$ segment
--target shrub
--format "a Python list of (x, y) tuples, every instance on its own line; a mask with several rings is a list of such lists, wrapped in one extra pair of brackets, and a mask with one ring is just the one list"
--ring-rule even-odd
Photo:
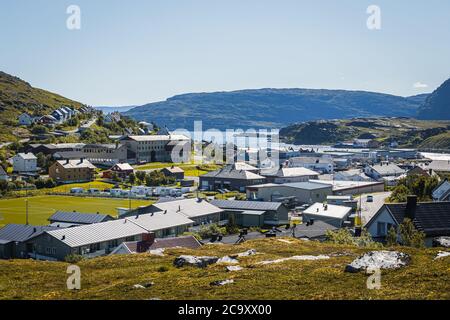
[(363, 230), (360, 237), (354, 237), (350, 230), (344, 228), (335, 231), (329, 230), (326, 233), (326, 241), (331, 243), (338, 244), (351, 245), (359, 247), (370, 247), (377, 248), (382, 247), (382, 244), (374, 241), (369, 233), (365, 230)]
[(400, 242), (402, 245), (411, 247), (422, 248), (425, 246), (425, 239), (426, 235), (422, 232), (417, 230), (414, 226), (414, 225), (410, 219), (406, 218), (400, 226), (399, 225)]
[(165, 266), (161, 266), (156, 270), (159, 272), (165, 272), (169, 271), (169, 268)]
[(201, 227), (198, 233), (202, 239), (204, 239), (211, 238), (212, 234), (217, 233), (226, 234), (227, 232), (226, 228), (222, 228), (220, 227), (216, 224), (211, 224), (209, 225), (205, 225)]
[(64, 260), (65, 260), (65, 262), (73, 264), (77, 263), (83, 260), (84, 259), (83, 256), (82, 256), (78, 254), (70, 254), (66, 256)]

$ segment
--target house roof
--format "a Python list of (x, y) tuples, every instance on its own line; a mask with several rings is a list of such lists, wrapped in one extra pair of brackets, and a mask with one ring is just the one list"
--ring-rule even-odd
[(333, 187), (333, 191), (341, 191), (345, 190), (363, 188), (369, 186), (379, 185), (384, 184), (384, 182), (370, 181), (361, 181), (329, 180), (310, 180), (310, 182), (312, 182), (321, 184), (326, 185), (330, 185)]
[(237, 162), (233, 164), (233, 168), (236, 170), (252, 171), (256, 171), (259, 169), (255, 167), (244, 162)]
[(47, 233), (52, 236), (71, 247), (76, 247), (118, 239), (147, 233), (183, 225), (189, 225), (194, 222), (181, 214), (174, 212), (169, 212), (166, 214), (160, 212), (152, 214), (148, 214), (116, 220), (64, 229), (48, 231)]
[(352, 208), (343, 206), (333, 205), (327, 204), (329, 205), (325, 205), (322, 203), (315, 203), (303, 212), (304, 214), (321, 216), (326, 217), (342, 219), (346, 217), (352, 210)]
[(209, 172), (201, 176), (202, 177), (211, 177), (227, 179), (253, 180), (265, 179), (264, 177), (247, 170), (236, 170), (234, 169), (234, 165), (229, 165), (221, 169), (215, 171)]
[[(295, 167), (291, 168), (280, 168), (276, 174), (272, 174), (268, 173), (267, 175), (281, 177), (291, 177), (312, 176), (316, 176), (320, 174), (310, 169), (309, 169), (301, 167)], [(263, 171), (260, 173), (263, 174)]]
[(36, 226), (28, 225), (12, 224), (8, 224), (0, 230), (0, 240), (3, 240), (5, 242), (12, 242), (10, 241), (18, 242), (22, 242), (26, 241), (43, 233), (43, 232), (57, 229), (57, 228), (46, 226)]
[(309, 182), (305, 182), (289, 183), (283, 184), (279, 186), (287, 186), (287, 187), (303, 189), (310, 190), (314, 190), (327, 188), (331, 187), (327, 184), (321, 183), (316, 182), (316, 180), (310, 180)]
[[(439, 236), (450, 235), (450, 202), (428, 202), (424, 203), (417, 203), (415, 218), (413, 222), (417, 229), (424, 232), (428, 236)], [(401, 203), (399, 204), (385, 204), (385, 206), (393, 216), (398, 223), (402, 223), (405, 217), (406, 209), (406, 203)]]
[(208, 215), (222, 212), (222, 209), (204, 200), (199, 200), (195, 198), (193, 199), (186, 199), (164, 202), (156, 203), (149, 207), (157, 208), (161, 211), (177, 212), (187, 217), (196, 217)]
[(0, 176), (4, 176), (8, 174), (7, 173), (1, 165), (0, 167)]
[(387, 164), (377, 164), (369, 167), (372, 169), (377, 172), (381, 175), (384, 176), (388, 176), (397, 175), (405, 173), (405, 171), (406, 170), (402, 169), (395, 164), (394, 163), (391, 163)]
[[(153, 243), (148, 249), (148, 250), (175, 248), (179, 248), (177, 247), (183, 248), (196, 249), (202, 246), (200, 242), (196, 238), (192, 236), (185, 236), (181, 237), (167, 238), (160, 239), (156, 239)], [(138, 247), (139, 241), (135, 241), (131, 242), (125, 242), (121, 245), (126, 248), (129, 253), (136, 253)]]
[(243, 210), (248, 211), (246, 210), (267, 211), (276, 211), (284, 204), (276, 202), (270, 202), (248, 201), (226, 200), (211, 200), (210, 203), (217, 207), (222, 209)]
[(84, 160), (82, 161), (78, 159), (74, 159), (70, 160), (59, 160), (57, 161), (60, 165), (66, 169), (83, 168), (87, 168), (94, 169), (96, 168), (92, 163), (87, 160)]
[(312, 164), (316, 163), (329, 164), (333, 163), (333, 161), (331, 158), (325, 157), (294, 157), (289, 159), (289, 163), (305, 163)]
[(180, 140), (190, 140), (189, 138), (183, 135), (143, 135), (139, 136), (131, 135), (123, 138), (124, 140), (145, 141), (161, 141)]
[(421, 167), (426, 170), (431, 169), (438, 172), (450, 172), (450, 161), (448, 160), (434, 160), (430, 163), (421, 164)]
[(338, 228), (323, 221), (317, 220), (312, 225), (308, 226), (305, 224), (301, 224), (296, 226), (295, 233), (296, 237), (306, 237), (311, 239), (324, 236), (328, 230), (337, 230)]
[(70, 223), (79, 224), (91, 224), (103, 222), (105, 219), (112, 218), (111, 216), (103, 214), (82, 213), (78, 212), (70, 212), (58, 211), (47, 219), (50, 221), (54, 221)]
[(32, 153), (18, 153), (16, 156), (26, 160), (34, 160), (38, 158)]
[(134, 169), (130, 164), (126, 163), (119, 163), (112, 167), (115, 168), (116, 168), (122, 171), (125, 171), (134, 170)]
[(184, 170), (179, 167), (168, 167), (164, 168), (164, 169), (172, 173), (184, 173)]

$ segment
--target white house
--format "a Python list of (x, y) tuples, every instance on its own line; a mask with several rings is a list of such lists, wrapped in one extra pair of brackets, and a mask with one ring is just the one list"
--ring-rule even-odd
[(352, 211), (352, 208), (344, 206), (335, 205), (320, 203), (315, 203), (303, 212), (303, 221), (317, 220), (325, 222), (336, 227), (342, 227), (345, 221), (347, 221)]
[(33, 117), (26, 113), (22, 113), (18, 118), (18, 121), (19, 125), (23, 125), (28, 126), (32, 124), (33, 122)]
[(37, 158), (34, 154), (30, 153), (19, 153), (12, 158), (13, 166), (13, 172), (18, 173), (36, 173), (37, 171)]
[(317, 172), (326, 173), (330, 174), (334, 172), (334, 163), (332, 157), (296, 157), (288, 160), (287, 166), (291, 168), (300, 167), (306, 168)]
[(378, 181), (384, 181), (388, 183), (388, 185), (395, 185), (398, 180), (406, 174), (406, 171), (397, 166), (396, 164), (384, 161), (378, 164), (371, 166), (367, 166), (364, 171), (366, 175)]

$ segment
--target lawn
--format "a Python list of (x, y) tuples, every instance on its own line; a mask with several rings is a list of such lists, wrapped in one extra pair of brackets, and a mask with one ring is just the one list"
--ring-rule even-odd
[[(302, 299), (350, 299), (355, 300), (386, 299), (450, 299), (450, 257), (434, 260), (439, 248), (427, 249), (395, 248), (401, 251), (410, 254), (412, 258), (410, 265), (398, 270), (383, 270), (381, 276), (381, 290), (369, 290), (366, 285), (368, 277), (365, 273), (352, 274), (344, 272), (345, 266), (368, 249), (284, 238), (281, 242), (279, 238), (248, 241), (240, 245), (206, 245), (197, 250), (179, 249), (166, 250), (163, 257), (143, 254), (110, 256), (78, 262), (81, 272), (81, 291), (68, 291), (66, 285), (68, 263), (43, 262), (28, 260), (0, 261), (0, 299), (137, 299), (141, 300), (158, 299), (214, 299), (218, 300), (239, 299), (275, 299), (279, 300)], [(177, 268), (173, 266), (174, 259), (183, 254), (192, 254), (202, 256), (218, 256), (232, 255), (254, 248), (260, 254), (238, 258), (242, 271), (226, 272), (225, 265), (215, 264), (203, 269), (189, 267)], [(330, 259), (313, 261), (287, 261), (275, 264), (261, 265), (259, 261), (291, 257), (295, 255), (318, 255), (321, 254), (330, 255)], [(234, 283), (219, 287), (210, 286), (211, 281), (233, 279)], [(152, 286), (146, 289), (134, 289), (133, 285), (154, 282)]]
[[(38, 196), (29, 198), (29, 223), (33, 225), (44, 225), (48, 224), (47, 218), (58, 210), (73, 211), (77, 211), (85, 213), (94, 213), (99, 212), (103, 214), (109, 214), (113, 216), (117, 216), (116, 207), (123, 207), (128, 208), (130, 202), (126, 199), (87, 198), (82, 197), (60, 196)], [(26, 221), (25, 213), (26, 209), (26, 198), (17, 198), (13, 199), (8, 199), (0, 200), (0, 227), (11, 223), (24, 224)], [(137, 200), (131, 199), (131, 206), (134, 208), (151, 204), (151, 201)]]
[(197, 177), (206, 173), (220, 168), (220, 165), (198, 165), (190, 163), (170, 163), (154, 162), (143, 165), (135, 166), (135, 170), (143, 170), (162, 169), (168, 167), (174, 166), (179, 167), (185, 171), (185, 176), (187, 177), (191, 176), (192, 177)]

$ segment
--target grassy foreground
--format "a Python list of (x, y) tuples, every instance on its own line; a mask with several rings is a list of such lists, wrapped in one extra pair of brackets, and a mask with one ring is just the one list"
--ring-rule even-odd
[[(398, 270), (382, 271), (381, 290), (369, 290), (366, 286), (368, 275), (344, 273), (345, 266), (367, 249), (287, 239), (290, 243), (283, 242), (278, 239), (262, 239), (247, 242), (241, 245), (207, 245), (198, 250), (178, 249), (166, 250), (164, 257), (145, 254), (121, 256), (113, 256), (83, 261), (78, 264), (81, 270), (81, 291), (70, 291), (66, 289), (68, 263), (57, 263), (19, 260), (11, 261), (0, 261), (0, 299), (222, 299), (374, 299), (450, 299), (450, 257), (434, 260), (438, 249), (421, 250), (406, 248), (399, 249), (413, 256), (411, 265)], [(253, 248), (261, 254), (238, 259), (243, 270), (235, 272), (226, 272), (224, 265), (213, 265), (203, 269), (185, 267), (178, 269), (172, 265), (174, 258), (181, 254), (210, 255), (222, 256), (241, 252)], [(276, 264), (258, 265), (257, 261), (270, 260), (304, 254), (310, 255), (327, 254), (334, 254), (330, 260), (304, 261), (287, 261)], [(210, 286), (211, 281), (233, 279), (234, 283), (219, 287)], [(145, 284), (153, 281), (154, 285), (146, 289), (133, 289), (134, 284)]]
[[(117, 216), (116, 207), (124, 207), (128, 208), (130, 202), (126, 199), (92, 198), (65, 196), (38, 196), (28, 198), (29, 214), (29, 223), (33, 225), (44, 225), (48, 224), (47, 219), (58, 210), (67, 211), (77, 211), (85, 213), (94, 213), (98, 212), (104, 214), (109, 214), (113, 216)], [(26, 210), (26, 198), (0, 199), (0, 228), (4, 225), (12, 223), (23, 224), (26, 222), (25, 214)], [(131, 204), (132, 208), (151, 204), (150, 201), (132, 199)]]

